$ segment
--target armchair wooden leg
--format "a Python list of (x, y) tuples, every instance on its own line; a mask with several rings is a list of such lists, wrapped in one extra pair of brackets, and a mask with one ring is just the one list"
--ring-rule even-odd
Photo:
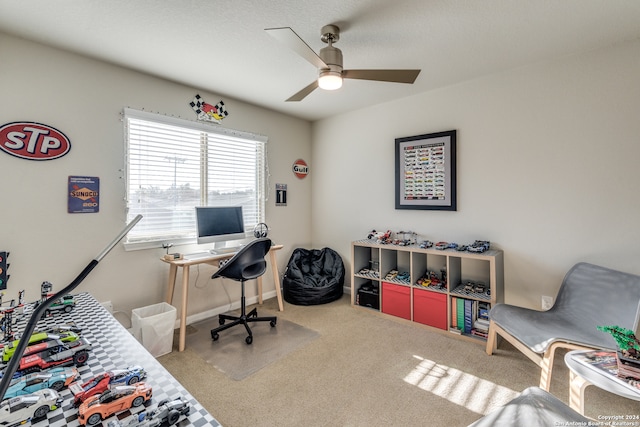
[(540, 382), (539, 387), (544, 390), (548, 392), (550, 388), (551, 377), (554, 361), (555, 349), (552, 345), (543, 356), (540, 364), (541, 370)]
[(591, 385), (588, 381), (577, 375), (571, 371), (570, 374), (570, 389), (569, 406), (584, 416), (584, 398), (585, 390), (587, 386)]
[(497, 348), (497, 334), (496, 327), (493, 321), (490, 321), (490, 323), (487, 340), (486, 347), (486, 352), (488, 355), (492, 355), (492, 354)]

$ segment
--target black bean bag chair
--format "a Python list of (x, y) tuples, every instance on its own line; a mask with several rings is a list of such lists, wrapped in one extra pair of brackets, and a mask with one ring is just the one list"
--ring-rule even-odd
[(307, 250), (302, 248), (297, 248), (293, 252), (287, 266), (283, 280), (283, 296), (286, 301), (295, 305), (315, 305), (328, 303), (339, 299), (343, 294), (345, 271), (342, 259), (338, 253), (329, 248)]

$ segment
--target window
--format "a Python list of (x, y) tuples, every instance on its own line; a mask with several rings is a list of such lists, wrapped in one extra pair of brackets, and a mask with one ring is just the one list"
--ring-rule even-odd
[(126, 154), (126, 203), (127, 223), (140, 213), (144, 217), (128, 234), (125, 244), (128, 249), (158, 247), (162, 242), (185, 243), (195, 243), (195, 206), (242, 206), (246, 231), (251, 230), (257, 223), (264, 222), (264, 213), (266, 185), (266, 137), (217, 127), (211, 125), (128, 109), (124, 110)]

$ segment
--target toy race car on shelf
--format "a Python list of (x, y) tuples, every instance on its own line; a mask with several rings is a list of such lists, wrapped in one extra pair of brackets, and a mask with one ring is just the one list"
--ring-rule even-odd
[(55, 390), (49, 389), (43, 389), (33, 393), (3, 400), (0, 404), (0, 425), (7, 426), (11, 426), (24, 424), (29, 420), (35, 421), (45, 417), (48, 412), (55, 410), (61, 406), (63, 400)]
[(190, 404), (185, 398), (181, 397), (171, 400), (164, 400), (159, 403), (157, 409), (141, 413), (137, 416), (132, 417), (127, 420), (117, 421), (119, 420), (111, 421), (106, 425), (109, 427), (156, 427), (161, 425), (166, 422), (170, 426), (177, 423), (182, 415), (187, 415), (190, 411)]
[(429, 241), (430, 240), (426, 240), (422, 242), (419, 245), (420, 248), (425, 249), (433, 247), (433, 242)]
[[(51, 316), (53, 313), (61, 311), (67, 313), (71, 312), (75, 306), (76, 302), (74, 296), (67, 294), (56, 300), (49, 306), (45, 312), (45, 316)], [(34, 310), (36, 308), (43, 302), (54, 295), (51, 291), (53, 289), (53, 285), (50, 282), (46, 281), (41, 284), (41, 300), (36, 302), (34, 306)]]
[[(46, 332), (37, 332), (31, 335), (29, 339), (29, 346), (39, 344), (50, 341), (74, 342), (80, 338), (77, 333), (71, 331), (67, 331), (61, 334), (57, 334)], [(21, 339), (16, 339), (2, 346), (2, 362), (7, 363), (13, 355)]]
[(491, 242), (487, 241), (476, 240), (473, 244), (469, 245), (467, 249), (468, 252), (479, 253), (485, 252), (486, 251), (490, 249), (490, 243)]
[(74, 365), (81, 366), (87, 362), (92, 345), (84, 338), (80, 337), (79, 339), (69, 342), (64, 342), (60, 340), (50, 340), (35, 344), (27, 347), (18, 367), (16, 371), (23, 375), (58, 366)]
[(75, 368), (66, 368), (61, 367), (50, 369), (46, 371), (32, 373), (12, 380), (5, 394), (4, 398), (9, 398), (33, 393), (39, 390), (48, 388), (59, 391), (74, 381), (78, 376), (78, 370)]
[(435, 249), (438, 250), (444, 250), (448, 248), (449, 243), (444, 241), (440, 241), (442, 242), (437, 242), (435, 245)]
[(100, 424), (102, 420), (116, 413), (141, 405), (152, 397), (152, 387), (144, 382), (140, 382), (130, 386), (118, 386), (105, 391), (99, 395), (92, 396), (80, 405), (78, 412), (78, 421), (80, 425), (93, 426)]
[(72, 383), (69, 388), (74, 397), (74, 405), (79, 405), (91, 396), (102, 393), (110, 387), (120, 385), (132, 385), (146, 378), (147, 374), (145, 370), (138, 365), (119, 370), (114, 370), (100, 374), (81, 384), (78, 382)]

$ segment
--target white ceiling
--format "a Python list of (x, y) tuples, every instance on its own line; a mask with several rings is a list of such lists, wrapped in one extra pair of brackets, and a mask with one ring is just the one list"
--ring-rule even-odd
[[(210, 91), (223, 97), (231, 97), (309, 120), (314, 120), (427, 91), (524, 65), (600, 48), (640, 38), (640, 0), (261, 0), (62, 0), (0, 0), (0, 31), (58, 47), (192, 86), (195, 91)], [(320, 40), (320, 28), (327, 24), (337, 24), (341, 29), (341, 40), (335, 45), (343, 51), (345, 69), (372, 68), (417, 68), (423, 70), (413, 85), (353, 80), (346, 80), (341, 90), (331, 92), (318, 89), (299, 103), (283, 101), (317, 78), (316, 68), (267, 34), (264, 28), (289, 26), (316, 51), (325, 46)]]

